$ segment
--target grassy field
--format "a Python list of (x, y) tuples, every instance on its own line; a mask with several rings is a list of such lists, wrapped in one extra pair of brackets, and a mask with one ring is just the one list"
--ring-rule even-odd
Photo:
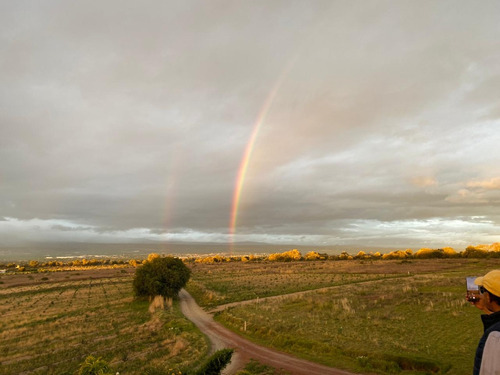
[(245, 368), (237, 372), (236, 375), (289, 375), (290, 373), (281, 369), (276, 369), (262, 364), (252, 359), (245, 367)]
[(102, 357), (110, 363), (113, 370), (125, 374), (144, 374), (147, 369), (183, 369), (202, 359), (208, 348), (205, 340), (194, 326), (182, 316), (177, 305), (170, 311), (148, 312), (149, 301), (135, 301), (132, 292), (132, 275), (129, 270), (117, 269), (49, 273), (26, 275), (2, 275), (0, 287), (0, 374), (73, 374), (82, 360), (89, 354)]
[[(345, 285), (373, 280), (397, 277), (402, 277), (401, 273), (393, 267), (388, 267), (389, 262), (375, 262), (371, 265), (352, 261), (346, 262), (320, 261), (322, 262), (275, 262), (196, 264), (192, 266), (193, 274), (188, 286), (189, 292), (195, 297), (199, 304), (207, 308), (213, 307), (223, 304), (290, 293), (327, 287)], [(351, 267), (356, 263), (358, 268)]]
[[(476, 343), (481, 335), (480, 312), (465, 302), (465, 276), (481, 275), (494, 268), (500, 268), (500, 259), (435, 259), (437, 260), (269, 262), (236, 262), (212, 264), (192, 264), (193, 275), (187, 289), (202, 305), (209, 309), (228, 303), (255, 299), (251, 304), (231, 307), (216, 315), (216, 319), (231, 329), (257, 342), (318, 362), (366, 374), (470, 374)], [(208, 349), (206, 341), (194, 326), (181, 315), (177, 305), (170, 311), (148, 312), (148, 301), (135, 301), (132, 294), (133, 267), (10, 275), (0, 275), (0, 374), (72, 374), (87, 355), (101, 356), (122, 374), (163, 374), (191, 368), (202, 360)], [(252, 362), (241, 374), (276, 374), (280, 372)]]
[[(216, 315), (216, 319), (231, 329), (257, 342), (318, 362), (363, 373), (391, 373), (420, 374), (441, 373), (461, 375), (470, 374), (476, 345), (482, 332), (482, 326), (479, 318), (480, 312), (465, 301), (465, 276), (483, 274), (492, 269), (500, 267), (499, 260), (435, 259), (437, 260), (381, 261), (367, 262), (357, 261), (273, 263), (197, 265), (194, 269), (193, 281), (189, 287), (198, 300), (208, 308), (228, 302), (301, 291), (311, 290), (300, 295), (292, 295), (230, 308)], [(329, 287), (321, 290), (311, 289)]]

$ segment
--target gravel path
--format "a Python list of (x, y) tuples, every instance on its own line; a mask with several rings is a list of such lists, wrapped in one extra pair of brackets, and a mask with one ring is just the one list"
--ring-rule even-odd
[(231, 348), (235, 349), (231, 363), (222, 374), (227, 375), (233, 375), (247, 363), (252, 358), (259, 362), (279, 369), (283, 369), (289, 372), (293, 375), (354, 375), (352, 373), (318, 364), (294, 357), (279, 351), (260, 346), (243, 338), (214, 321), (211, 315), (200, 308), (188, 292), (183, 289), (179, 295), (181, 303), (181, 309), (184, 315), (196, 325), (209, 339), (212, 344), (212, 352), (224, 348)]

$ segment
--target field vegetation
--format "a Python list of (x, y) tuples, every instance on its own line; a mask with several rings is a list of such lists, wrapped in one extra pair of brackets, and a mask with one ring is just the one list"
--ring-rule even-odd
[(238, 371), (235, 375), (289, 375), (289, 372), (285, 371), (281, 369), (276, 369), (262, 364), (254, 360), (250, 360), (243, 370)]
[[(349, 262), (251, 262), (245, 263), (196, 264), (192, 265), (192, 276), (187, 288), (200, 305), (207, 308), (211, 308), (223, 304), (285, 294), (326, 287), (346, 285), (356, 283), (395, 277), (406, 277), (388, 268), (382, 269), (378, 267), (354, 270)], [(378, 265), (383, 266), (385, 262), (378, 262)]]
[[(482, 325), (479, 318), (480, 312), (465, 301), (465, 276), (480, 275), (500, 266), (500, 259), (472, 259), (462, 258), (421, 260), (414, 259), (370, 261), (360, 260), (329, 262), (252, 263), (248, 262), (230, 266), (226, 263), (197, 265), (193, 267), (193, 279), (188, 287), (206, 307), (211, 308), (218, 304), (254, 298), (253, 303), (231, 306), (216, 314), (216, 320), (238, 333), (254, 341), (313, 361), (362, 373), (447, 374), (470, 374), (476, 345), (482, 333)], [(278, 297), (267, 299), (256, 299), (265, 295)]]
[[(471, 246), (461, 252), (448, 248), (439, 249), (399, 250), (384, 254), (367, 253), (328, 255), (312, 251), (304, 255), (296, 250), (262, 256), (253, 255), (233, 257), (216, 255), (183, 260), (192, 272), (187, 289), (204, 308), (215, 311), (217, 321), (256, 342), (317, 362), (366, 374), (470, 374), (475, 347), (482, 331), (478, 310), (465, 303), (465, 276), (480, 275), (500, 266), (500, 244)], [(12, 263), (0, 265), (0, 374), (74, 374), (79, 365), (91, 355), (106, 362), (113, 371), (129, 374), (188, 374), (201, 364), (208, 351), (207, 341), (193, 325), (182, 316), (176, 302), (171, 309), (149, 311), (149, 300), (134, 298), (132, 280), (137, 269), (160, 255), (152, 254), (146, 259), (115, 260), (107, 259)], [(252, 361), (240, 374), (282, 374), (277, 371)]]
[[(103, 358), (113, 370), (125, 374), (164, 374), (177, 373), (201, 361), (208, 350), (207, 342), (195, 327), (183, 317), (177, 305), (170, 309), (152, 312), (148, 311), (149, 301), (133, 298), (132, 275), (129, 270), (119, 269), (72, 272), (64, 271), (51, 274), (30, 274), (1, 276), (5, 283), (0, 285), (0, 359), (0, 374), (74, 374), (79, 364), (89, 355)], [(100, 277), (103, 271), (107, 277)], [(48, 278), (40, 283), (42, 277)]]

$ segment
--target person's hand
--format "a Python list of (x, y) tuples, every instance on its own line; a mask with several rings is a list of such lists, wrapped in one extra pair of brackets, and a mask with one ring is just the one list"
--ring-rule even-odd
[(477, 308), (481, 310), (485, 313), (487, 314), (491, 314), (493, 312), (487, 308), (486, 305), (483, 294), (480, 294), (476, 300), (474, 301), (468, 301)]

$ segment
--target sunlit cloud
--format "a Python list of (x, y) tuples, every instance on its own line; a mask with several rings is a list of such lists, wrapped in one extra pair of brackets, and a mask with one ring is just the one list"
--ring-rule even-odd
[(437, 181), (434, 177), (424, 176), (416, 176), (411, 180), (414, 185), (421, 187), (428, 187), (437, 185)]
[(500, 177), (495, 177), (490, 179), (484, 180), (479, 180), (471, 181), (467, 183), (467, 187), (472, 188), (480, 188), (490, 190), (500, 190)]
[[(461, 249), (470, 244), (480, 243), (482, 239), (492, 243), (500, 241), (500, 225), (491, 220), (483, 217), (470, 217), (466, 218), (447, 219), (445, 218), (434, 218), (426, 220), (400, 220), (388, 222), (382, 222), (371, 220), (356, 221), (346, 228), (346, 232), (351, 235), (351, 241), (361, 241), (364, 243), (385, 243), (386, 247), (397, 242), (406, 244), (410, 247), (439, 246), (455, 246)], [(403, 241), (394, 241), (398, 239)]]

